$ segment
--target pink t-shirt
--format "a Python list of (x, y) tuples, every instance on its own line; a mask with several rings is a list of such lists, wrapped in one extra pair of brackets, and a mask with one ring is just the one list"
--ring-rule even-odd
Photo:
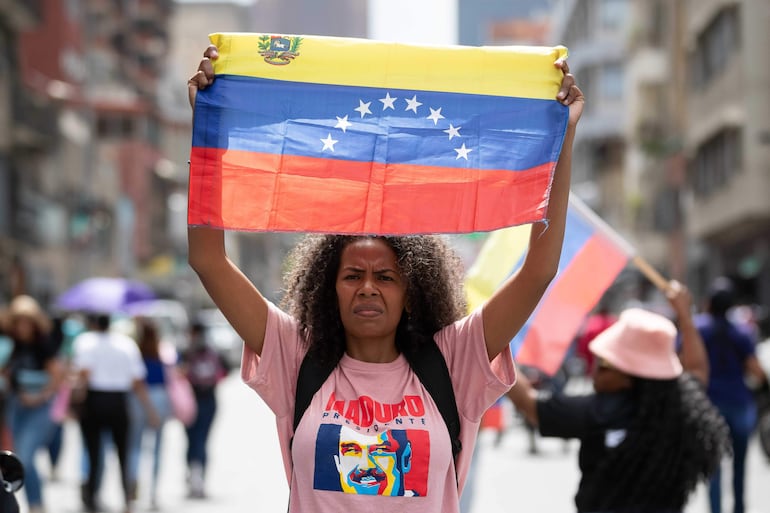
[(299, 425), (290, 449), (297, 374), (305, 351), (298, 334), (296, 320), (270, 303), (264, 346), (261, 357), (245, 347), (240, 372), (243, 381), (257, 392), (275, 414), (285, 470), (290, 484), (289, 512), (337, 513), (341, 511), (381, 511), (454, 513), (459, 511), (458, 476), (461, 490), (467, 475), (481, 417), (484, 411), (512, 386), (516, 379), (509, 347), (490, 363), (486, 354), (481, 309), (436, 333), (435, 339), (447, 362), (452, 380), (460, 417), (462, 446), (456, 474), (447, 428), (434, 402), (402, 355), (390, 363), (366, 363), (345, 355), (312, 400)]

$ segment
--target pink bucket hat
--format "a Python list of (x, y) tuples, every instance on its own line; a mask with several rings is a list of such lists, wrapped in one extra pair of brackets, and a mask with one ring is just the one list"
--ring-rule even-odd
[(597, 356), (604, 359), (614, 367), (628, 375), (651, 379), (673, 379), (682, 373), (683, 369), (675, 350), (676, 328), (672, 322), (663, 316), (640, 308), (631, 308), (622, 312), (617, 321), (590, 342), (589, 349)]

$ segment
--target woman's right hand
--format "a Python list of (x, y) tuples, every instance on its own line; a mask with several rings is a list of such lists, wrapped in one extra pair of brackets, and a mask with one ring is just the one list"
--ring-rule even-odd
[(557, 95), (557, 100), (569, 107), (569, 125), (576, 126), (582, 114), (585, 100), (583, 93), (577, 85), (574, 75), (570, 73), (568, 64), (566, 58), (557, 60), (554, 64), (563, 71), (563, 76), (559, 92)]
[(200, 61), (197, 72), (188, 80), (188, 96), (191, 108), (194, 108), (197, 91), (204, 89), (213, 83), (215, 76), (212, 61), (218, 59), (218, 48), (214, 45), (209, 45), (204, 52), (204, 58)]

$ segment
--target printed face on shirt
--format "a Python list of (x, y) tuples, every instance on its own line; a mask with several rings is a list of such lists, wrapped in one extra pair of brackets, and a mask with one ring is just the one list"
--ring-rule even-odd
[(395, 333), (405, 307), (406, 293), (406, 283), (400, 273), (395, 254), (391, 247), (381, 239), (362, 239), (352, 242), (343, 249), (336, 282), (336, 289), (341, 319), (349, 341), (357, 341), (392, 337), (395, 341)]
[[(339, 424), (320, 424), (316, 435), (313, 474), (313, 489), (355, 494), (378, 494), (382, 496), (425, 497), (429, 495), (428, 484), (428, 475), (431, 463), (430, 432), (424, 429), (393, 429), (381, 432), (374, 430), (362, 430)], [(447, 457), (451, 457), (451, 452), (447, 451)]]
[(404, 495), (403, 483), (404, 475), (411, 469), (411, 446), (404, 436), (400, 442), (392, 432), (384, 432), (376, 436), (367, 436), (343, 426), (340, 430), (338, 453), (335, 460), (342, 488), (345, 493), (373, 495)]

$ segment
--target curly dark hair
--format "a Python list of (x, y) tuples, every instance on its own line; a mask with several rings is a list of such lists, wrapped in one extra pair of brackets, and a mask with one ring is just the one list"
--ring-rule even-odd
[(596, 510), (628, 513), (656, 511), (682, 511), (688, 498), (699, 482), (707, 480), (719, 466), (722, 457), (730, 453), (729, 429), (724, 419), (709, 400), (701, 384), (686, 372), (674, 380), (657, 380), (634, 378), (634, 390), (638, 403), (638, 409), (623, 442), (602, 461), (597, 469), (597, 478), (590, 481), (603, 490), (585, 490), (587, 495), (600, 498), (598, 503), (591, 506)]
[(376, 238), (384, 241), (394, 250), (399, 269), (407, 284), (406, 302), (410, 307), (409, 316), (404, 312), (398, 327), (396, 340), (398, 349), (403, 352), (407, 351), (423, 337), (431, 335), (460, 318), (467, 312), (463, 287), (463, 264), (444, 237), (432, 235), (412, 236), (364, 236), (312, 234), (302, 239), (291, 251), (287, 260), (288, 270), (285, 276), (286, 289), (280, 305), (298, 320), (301, 331), (310, 351), (320, 360), (337, 362), (345, 350), (345, 335), (341, 320), (336, 293), (336, 280), (343, 250), (352, 242), (366, 238)]

